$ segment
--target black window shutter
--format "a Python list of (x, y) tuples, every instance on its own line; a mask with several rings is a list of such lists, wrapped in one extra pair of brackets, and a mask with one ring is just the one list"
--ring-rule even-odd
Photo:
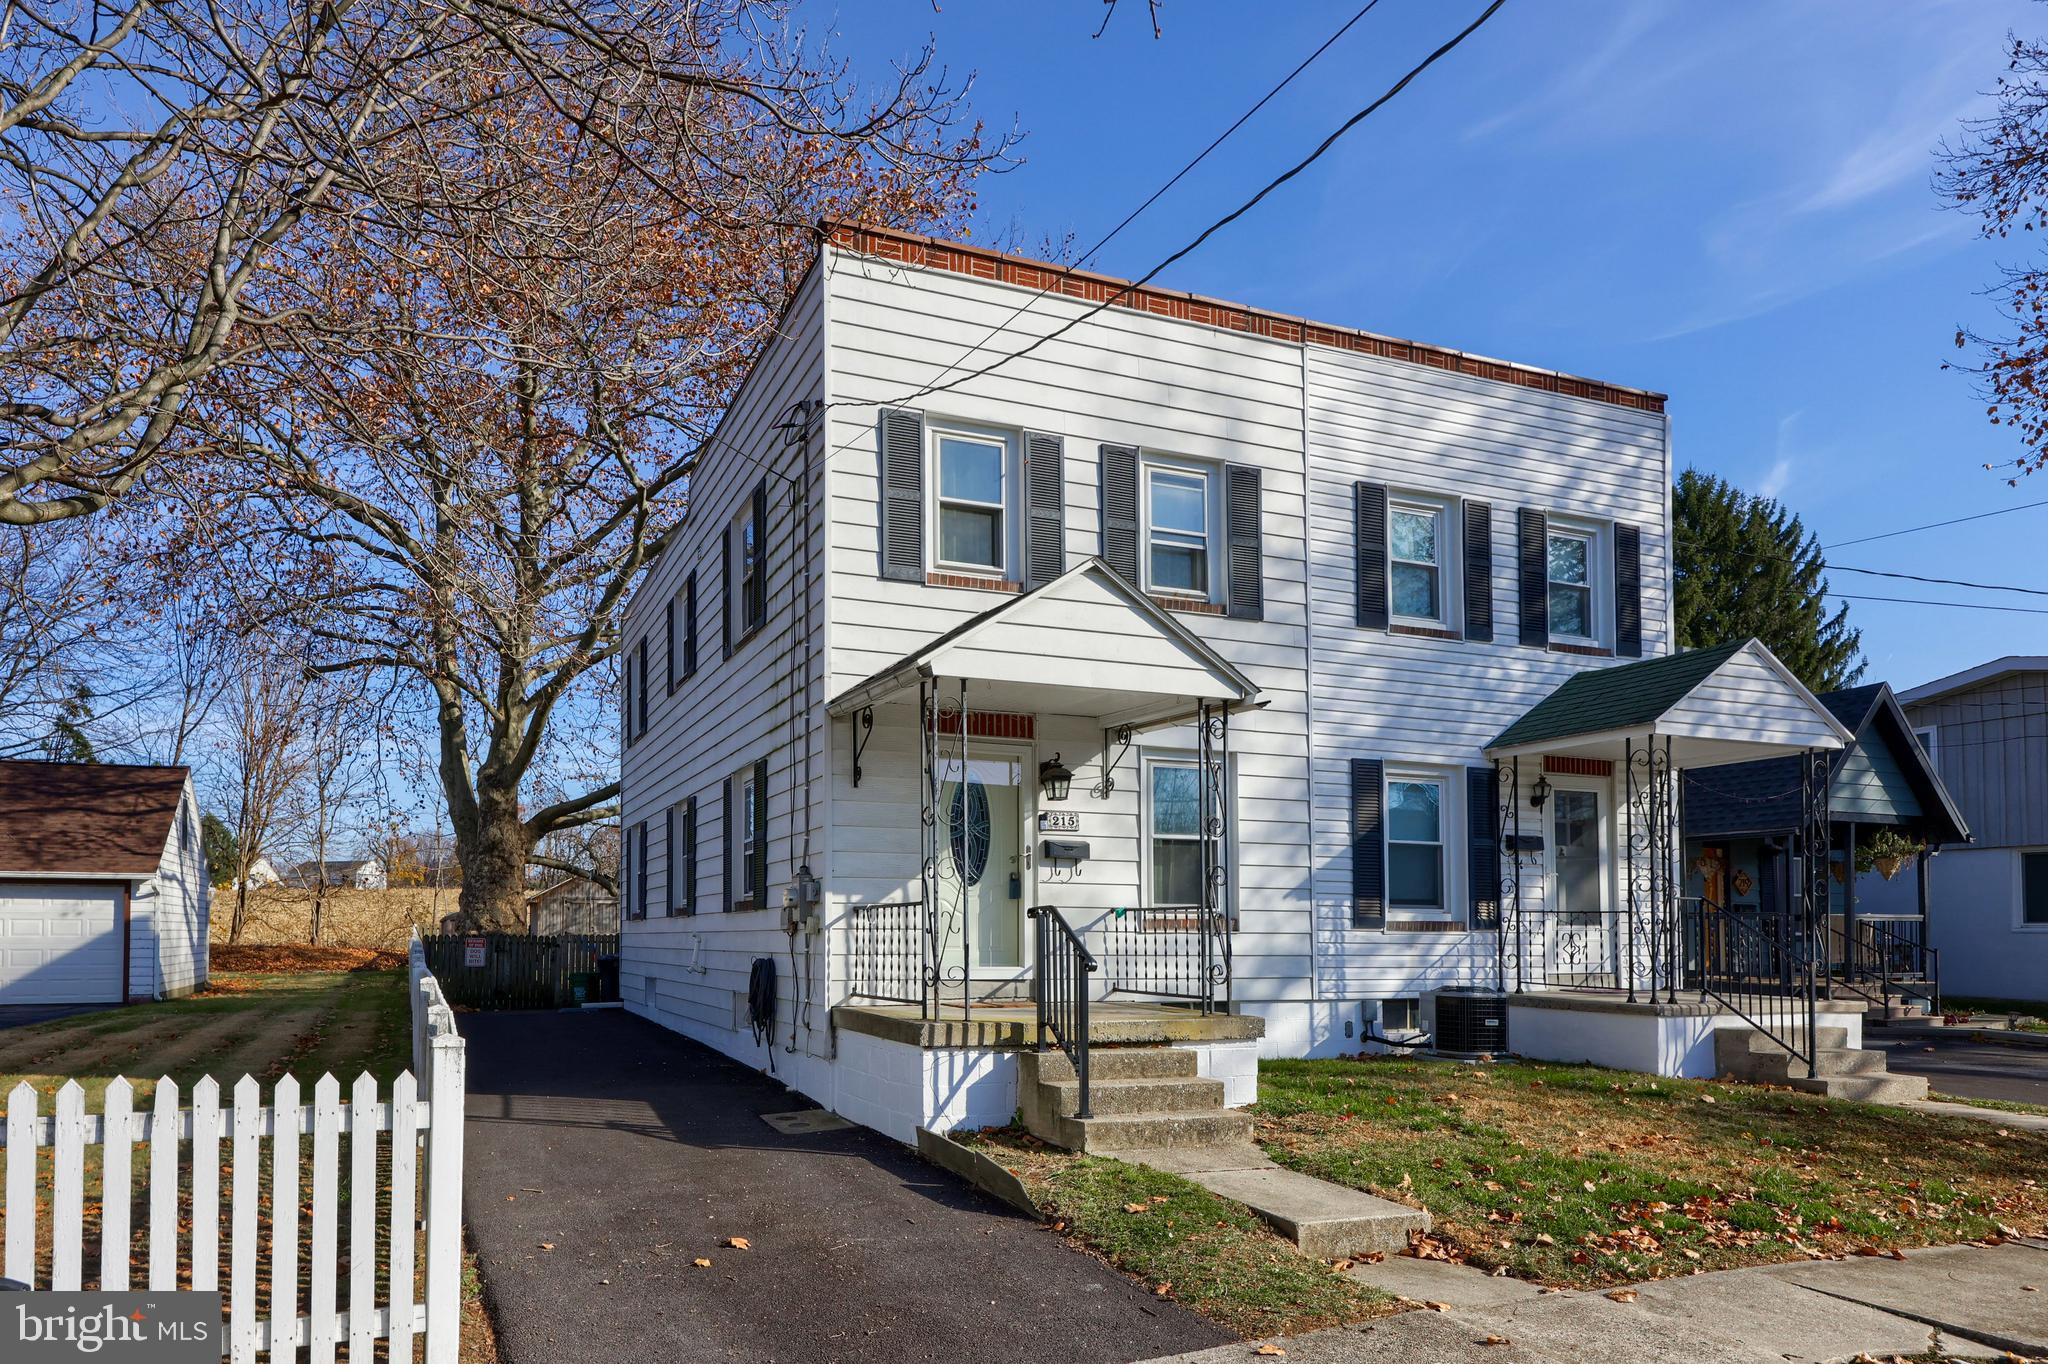
[(636, 737), (634, 725), (635, 704), (632, 653), (627, 650), (622, 669), (622, 700), (620, 718), (620, 729), (623, 745), (630, 748)]
[(1140, 584), (1139, 571), (1138, 478), (1139, 453), (1136, 447), (1106, 444), (1100, 447), (1101, 475), (1101, 556), (1111, 568), (1134, 585)]
[(618, 893), (616, 898), (621, 919), (631, 918), (630, 886), (631, 882), (631, 840), (622, 836), (619, 847), (618, 868)]
[(1524, 507), (1518, 511), (1518, 588), (1520, 644), (1547, 648), (1549, 643), (1547, 556), (1547, 516), (1541, 509)]
[(681, 594), (680, 590), (670, 599), (665, 616), (666, 648), (665, 675), (667, 692), (673, 695), (679, 679), (679, 666), (681, 662), (678, 614), (681, 608)]
[(924, 577), (924, 424), (921, 412), (909, 409), (884, 409), (879, 416), (879, 429), (882, 503), (882, 557), (881, 574), (884, 578), (922, 581)]
[(753, 907), (760, 908), (767, 906), (768, 834), (768, 764), (766, 758), (757, 760), (753, 768), (755, 844), (753, 855)]
[(1236, 619), (1263, 619), (1261, 472), (1255, 465), (1231, 464), (1225, 468), (1225, 511), (1228, 564), (1228, 614)]
[(1028, 508), (1023, 580), (1027, 588), (1041, 586), (1065, 572), (1063, 440), (1058, 436), (1028, 431), (1024, 438), (1026, 468), (1025, 479)]
[(1467, 769), (1467, 794), (1469, 841), (1468, 879), (1472, 927), (1497, 927), (1500, 922), (1500, 853), (1496, 802), (1497, 778), (1493, 767), (1472, 767)]
[(1467, 640), (1492, 641), (1494, 637), (1492, 579), (1492, 525), (1490, 504), (1482, 501), (1465, 501), (1462, 525), (1464, 636)]
[(768, 547), (768, 499), (765, 475), (756, 485), (752, 498), (752, 515), (755, 569), (749, 592), (747, 607), (747, 619), (750, 627), (757, 626), (765, 622), (769, 556)]
[(734, 594), (733, 587), (735, 564), (730, 523), (721, 534), (721, 580), (722, 586), (721, 609), (723, 656), (729, 660), (733, 653), (733, 635), (732, 622)]
[(680, 908), (685, 915), (694, 915), (696, 911), (696, 892), (698, 872), (698, 822), (697, 797), (693, 795), (685, 801), (683, 821), (684, 853), (683, 857)]
[(649, 861), (649, 829), (646, 821), (640, 821), (635, 828), (636, 842), (633, 893), (635, 905), (635, 918), (647, 918), (648, 904)]
[(698, 667), (697, 621), (698, 611), (697, 571), (693, 568), (687, 576), (684, 591), (684, 622), (683, 626), (684, 642), (683, 679), (693, 676)]
[(663, 832), (665, 863), (665, 915), (673, 915), (676, 911), (677, 890), (680, 870), (680, 861), (676, 822), (676, 808), (672, 805), (664, 810)]
[(1390, 622), (1388, 563), (1388, 500), (1385, 485), (1357, 481), (1354, 485), (1355, 550), (1357, 599), (1356, 622), (1362, 628), (1385, 630)]
[(1640, 531), (1637, 526), (1618, 523), (1615, 527), (1615, 610), (1616, 630), (1615, 647), (1617, 656), (1635, 658), (1642, 657), (1642, 631)]
[(644, 635), (637, 644), (635, 652), (636, 686), (636, 737), (645, 733), (649, 720), (649, 673), (647, 639)]
[(734, 908), (734, 867), (741, 848), (741, 840), (734, 823), (734, 779), (729, 777), (722, 785), (722, 837), (724, 841), (724, 854), (721, 859), (722, 877), (722, 910), (729, 912)]
[(1379, 759), (1353, 759), (1350, 763), (1351, 799), (1351, 847), (1353, 894), (1352, 927), (1376, 929), (1385, 927), (1385, 850), (1383, 821), (1384, 787), (1384, 765)]

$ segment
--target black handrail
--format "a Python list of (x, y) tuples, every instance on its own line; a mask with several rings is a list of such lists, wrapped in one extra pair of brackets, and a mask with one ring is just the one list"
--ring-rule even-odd
[(852, 906), (850, 917), (849, 997), (924, 1007), (928, 1002), (926, 920), (922, 899)]
[(1790, 914), (1755, 920), (1739, 912), (1731, 912), (1702, 897), (1688, 897), (1684, 903), (1684, 918), (1702, 1000), (1711, 999), (1746, 1020), (1813, 1071), (1816, 1042), (1817, 969), (1812, 953)]
[(1034, 905), (1028, 912), (1035, 925), (1034, 990), (1037, 1012), (1037, 1049), (1044, 1053), (1055, 1043), (1073, 1066), (1078, 1083), (1078, 1118), (1092, 1117), (1090, 1101), (1089, 1026), (1090, 978), (1099, 966), (1080, 936), (1055, 907)]
[(1888, 1008), (1894, 996), (1924, 1000), (1930, 1013), (1940, 1014), (1939, 953), (1925, 942), (1926, 923), (1920, 919), (1857, 918), (1853, 935), (1846, 924), (1829, 925), (1830, 964), (1840, 963), (1839, 983), (1874, 1003)]

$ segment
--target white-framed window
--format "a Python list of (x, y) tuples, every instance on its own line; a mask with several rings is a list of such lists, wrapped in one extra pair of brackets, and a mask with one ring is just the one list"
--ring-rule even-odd
[(1203, 904), (1200, 779), (1198, 763), (1190, 757), (1148, 757), (1145, 763), (1146, 905), (1158, 907), (1196, 907)]
[(760, 832), (757, 826), (757, 803), (755, 770), (751, 766), (736, 778), (739, 805), (738, 820), (740, 826), (738, 875), (734, 878), (739, 898), (750, 901), (756, 898), (755, 874), (757, 841)]
[(2017, 926), (2027, 931), (2048, 931), (2048, 851), (2031, 851), (2021, 854), (2021, 891)]
[(1016, 481), (1013, 469), (1014, 442), (1006, 435), (960, 428), (933, 430), (936, 471), (933, 515), (934, 562), (940, 566), (1004, 577), (1011, 559)]
[(1449, 507), (1443, 503), (1413, 498), (1395, 498), (1388, 508), (1389, 587), (1392, 616), (1397, 620), (1442, 627), (1451, 623), (1453, 590)]
[(732, 609), (735, 613), (734, 640), (760, 625), (765, 612), (765, 594), (760, 589), (758, 579), (761, 569), (761, 546), (756, 542), (760, 529), (754, 516), (753, 505), (749, 500), (733, 518), (731, 538), (733, 561), (728, 567), (733, 586)]
[(1926, 755), (1930, 765), (1939, 773), (1939, 763), (1937, 753), (1938, 729), (1933, 726), (1913, 729), (1914, 738)]
[(1435, 919), (1449, 917), (1445, 847), (1447, 781), (1440, 777), (1421, 773), (1390, 772), (1386, 782), (1387, 902), (1390, 910), (1412, 917)]
[(1554, 639), (1587, 644), (1599, 638), (1598, 565), (1600, 560), (1598, 536), (1594, 531), (1553, 524), (1548, 531), (1546, 561), (1548, 592), (1549, 632)]
[(1216, 546), (1219, 517), (1219, 470), (1199, 463), (1148, 458), (1142, 467), (1140, 519), (1143, 536), (1142, 556), (1145, 585), (1149, 591), (1176, 596), (1215, 599), (1220, 586), (1219, 561)]

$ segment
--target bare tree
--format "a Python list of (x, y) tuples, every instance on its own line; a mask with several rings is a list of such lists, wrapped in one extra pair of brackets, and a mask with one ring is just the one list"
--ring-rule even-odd
[(376, 723), (364, 675), (354, 674), (313, 683), (307, 693), (309, 704), (301, 730), (304, 759), (290, 799), (292, 813), (313, 868), (308, 942), (319, 946), (330, 892), (334, 887), (328, 870), (340, 843), (351, 828), (358, 833), (351, 846), (368, 851), (368, 820), (363, 818), (363, 801), (377, 786), (372, 741)]
[(12, 527), (0, 529), (0, 758), (83, 757), (92, 752), (108, 726), (154, 694), (154, 684), (131, 645), (124, 602), (110, 575), (96, 535), (86, 526), (37, 535)]
[(634, 62), (666, 73), (635, 98), (611, 100), (612, 120), (601, 132), (556, 113), (555, 63), (471, 48), (442, 75), (443, 114), (376, 148), (374, 193), (330, 196), (330, 212), (305, 223), (289, 263), (248, 293), (275, 326), (218, 400), (193, 405), (212, 455), (183, 480), (190, 536), (222, 564), (221, 581), (247, 589), (250, 614), (305, 635), (320, 671), (375, 670), (407, 677), (432, 722), (431, 742), (462, 869), (461, 912), (475, 924), (514, 929), (524, 920), (523, 873), (541, 839), (614, 816), (606, 689), (614, 672), (623, 604), (680, 510), (696, 456), (816, 251), (822, 215), (941, 227), (967, 212), (971, 177), (990, 160), (976, 130), (955, 130), (953, 96), (937, 87), (894, 88), (878, 104), (859, 101), (839, 72), (743, 25), (747, 5), (686, 6), (686, 21), (640, 35)]
[(283, 844), (290, 799), (309, 766), (308, 722), (315, 704), (315, 683), (302, 669), (272, 655), (257, 654), (237, 670), (223, 707), (217, 776), (221, 790), (216, 799), (226, 811), (236, 840), (235, 896), (228, 941), (239, 944), (246, 929), (251, 870)]

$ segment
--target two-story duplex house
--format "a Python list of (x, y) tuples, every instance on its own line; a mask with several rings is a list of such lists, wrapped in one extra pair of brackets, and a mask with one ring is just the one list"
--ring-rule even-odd
[[(835, 226), (702, 460), (689, 505), (628, 610), (623, 727), (622, 987), (627, 1007), (778, 1075), (830, 1107), (907, 1139), (915, 1127), (1005, 1121), (1032, 1096), (1017, 1050), (1048, 1035), (1085, 1069), (1087, 1039), (1178, 1043), (1232, 1104), (1249, 1100), (1256, 1055), (1331, 1054), (1431, 1022), (1445, 988), (1580, 987), (1669, 996), (1679, 976), (1673, 774), (1683, 766), (1839, 748), (1842, 727), (1756, 643), (1669, 659), (1669, 431), (1659, 396), (894, 232)], [(1631, 1058), (1533, 1012), (1518, 1028), (1564, 1055)], [(1698, 1064), (1660, 1033), (1664, 1069)]]

